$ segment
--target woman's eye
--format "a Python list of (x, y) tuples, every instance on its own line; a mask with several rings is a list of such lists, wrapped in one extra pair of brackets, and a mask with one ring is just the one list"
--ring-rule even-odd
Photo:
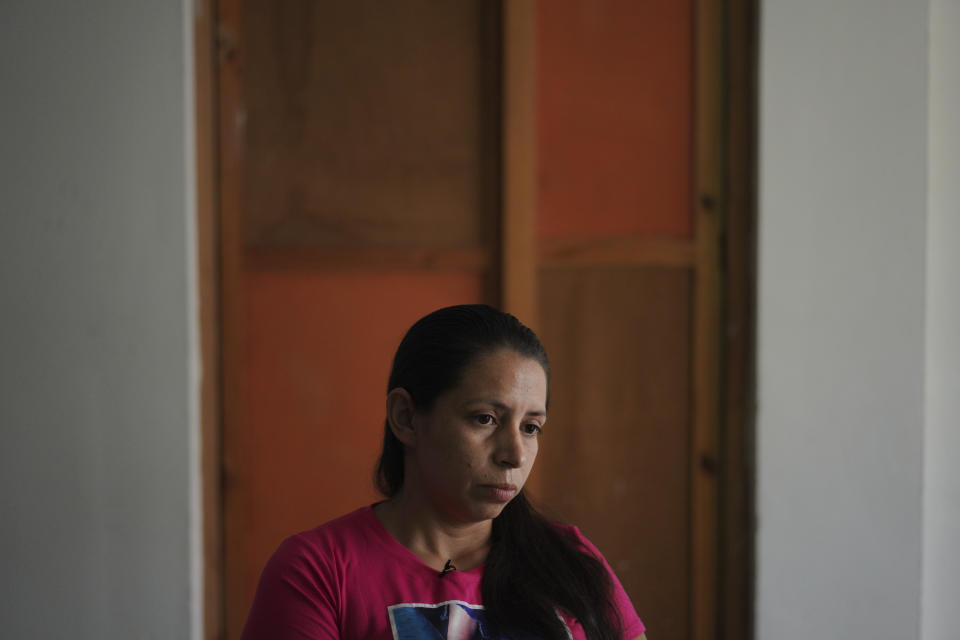
[(533, 423), (529, 423), (524, 426), (524, 431), (529, 435), (536, 435), (542, 433), (542, 429), (539, 424)]
[(494, 423), (494, 417), (489, 414), (483, 414), (475, 416), (476, 422), (481, 425), (490, 425)]

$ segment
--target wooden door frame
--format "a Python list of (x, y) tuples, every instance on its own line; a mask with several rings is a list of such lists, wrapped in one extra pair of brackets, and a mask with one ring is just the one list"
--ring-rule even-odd
[(695, 640), (745, 640), (753, 637), (754, 485), (753, 414), (753, 376), (755, 269), (755, 229), (756, 29), (758, 9), (756, 0), (694, 0), (693, 214), (696, 234), (693, 240), (613, 239), (602, 244), (555, 240), (538, 243), (535, 237), (536, 187), (536, 0), (502, 0), (504, 25), (503, 158), (503, 245), (501, 257), (502, 306), (537, 328), (537, 270), (543, 266), (604, 263), (691, 267), (696, 274), (694, 297), (694, 348), (692, 445), (690, 450), (691, 488), (691, 637)]
[[(699, 403), (716, 407), (695, 420), (695, 442), (690, 461), (703, 472), (695, 485), (692, 516), (695, 523), (692, 606), (694, 639), (746, 640), (753, 637), (754, 436), (753, 431), (755, 268), (756, 238), (756, 112), (757, 0), (694, 0), (696, 15), (697, 95), (703, 97), (695, 110), (696, 141), (695, 216), (720, 234), (693, 251), (669, 242), (652, 241), (638, 247), (611, 246), (603, 250), (615, 257), (628, 253), (652, 264), (720, 264), (720, 280), (697, 289), (698, 308), (710, 310), (717, 322), (698, 322), (698, 342), (718, 335), (712, 369), (699, 372), (696, 385), (713, 384), (719, 395), (701, 397)], [(224, 613), (222, 408), (223, 372), (233, 365), (222, 360), (232, 350), (221, 346), (231, 338), (221, 334), (221, 308), (237, 309), (236, 287), (228, 281), (239, 257), (221, 249), (231, 246), (238, 230), (220, 226), (218, 178), (226, 168), (218, 166), (217, 151), (223, 117), (218, 118), (218, 94), (237, 87), (217, 87), (219, 58), (232, 56), (229, 34), (217, 33), (216, 0), (197, 0), (193, 14), (197, 187), (197, 220), (200, 341), (203, 372), (201, 391), (201, 454), (203, 525), (203, 577), (204, 637), (211, 640), (224, 637)], [(501, 293), (504, 307), (536, 324), (536, 267), (562, 255), (577, 260), (577, 247), (535, 247), (534, 226), (536, 171), (534, 104), (535, 0), (503, 0), (503, 230), (511, 238), (501, 252)]]
[(759, 4), (757, 0), (725, 0), (722, 19), (725, 86), (722, 104), (724, 210), (725, 230), (721, 245), (721, 382), (719, 402), (720, 439), (719, 443), (720, 467), (717, 638), (721, 640), (746, 640), (754, 637), (754, 591), (756, 510), (755, 495), (755, 318), (757, 227), (756, 186), (757, 77)]
[(536, 78), (535, 57), (536, 7), (535, 0), (502, 0), (503, 37), (502, 144), (502, 192), (500, 274), (501, 307), (521, 319), (534, 330), (538, 330), (537, 313), (536, 278), (537, 264), (535, 234), (536, 195), (537, 189), (535, 92)]
[(192, 5), (195, 138), (198, 291), (201, 370), (200, 403), (200, 443), (203, 573), (202, 579), (203, 637), (209, 640), (217, 640), (223, 637), (223, 544), (221, 470), (221, 370), (219, 218), (217, 214), (218, 198), (217, 120), (216, 111), (217, 58), (215, 30), (215, 0), (197, 0)]

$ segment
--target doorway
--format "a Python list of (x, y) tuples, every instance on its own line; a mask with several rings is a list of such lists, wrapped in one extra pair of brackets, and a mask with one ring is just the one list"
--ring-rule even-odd
[(390, 358), (406, 327), (426, 312), (451, 303), (484, 302), (504, 307), (538, 330), (550, 354), (554, 373), (550, 431), (528, 488), (546, 512), (577, 524), (604, 551), (652, 633), (661, 639), (750, 638), (752, 508), (748, 397), (752, 357), (752, 4), (701, 0), (640, 3), (614, 0), (302, 3), (293, 1), (219, 0), (212, 29), (217, 141), (211, 161), (217, 168), (220, 412), (206, 428), (207, 442), (219, 441), (219, 455), (207, 463), (205, 512), (220, 524), (208, 529), (208, 589), (207, 637), (238, 638), (261, 568), (283, 538), (375, 500), (371, 474), (382, 432), (383, 400)]

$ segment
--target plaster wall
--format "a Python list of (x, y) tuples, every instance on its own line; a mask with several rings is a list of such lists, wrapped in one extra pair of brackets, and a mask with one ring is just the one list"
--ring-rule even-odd
[(0, 5), (0, 333), (0, 618), (5, 638), (199, 638), (199, 519), (196, 496), (196, 382), (193, 172), (192, 71), (190, 3), (148, 0), (45, 3), (5, 0)]
[(925, 319), (927, 211), (928, 4), (926, 0), (804, 0), (767, 0), (761, 6), (759, 173), (757, 490), (758, 501), (756, 630), (762, 640), (919, 638), (921, 616), (926, 326)]

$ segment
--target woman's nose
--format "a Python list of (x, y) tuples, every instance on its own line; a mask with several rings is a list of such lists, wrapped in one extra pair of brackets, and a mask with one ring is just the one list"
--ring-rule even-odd
[(520, 430), (519, 425), (505, 425), (498, 435), (496, 454), (496, 461), (498, 465), (510, 468), (519, 468), (525, 463), (525, 451)]

